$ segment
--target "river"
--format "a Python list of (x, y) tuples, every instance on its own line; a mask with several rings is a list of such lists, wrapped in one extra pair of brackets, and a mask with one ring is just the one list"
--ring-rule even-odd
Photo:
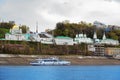
[(0, 66), (0, 80), (120, 80), (120, 66)]

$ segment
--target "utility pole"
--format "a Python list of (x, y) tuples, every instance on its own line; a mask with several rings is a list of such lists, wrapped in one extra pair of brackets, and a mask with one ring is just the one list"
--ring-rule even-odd
[(53, 39), (52, 42), (53, 40), (53, 45), (55, 45), (55, 41), (54, 34), (54, 29), (52, 32)]
[(36, 22), (36, 33), (38, 33), (38, 22)]
[(38, 36), (39, 38), (38, 29), (38, 22), (36, 22), (36, 36), (37, 40), (36, 38), (37, 44), (37, 53), (39, 53), (39, 47)]

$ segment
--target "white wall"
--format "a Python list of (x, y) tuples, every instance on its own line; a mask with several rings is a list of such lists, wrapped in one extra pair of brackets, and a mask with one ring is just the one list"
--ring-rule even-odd
[(56, 45), (73, 45), (74, 44), (73, 39), (57, 39), (56, 37), (55, 41)]

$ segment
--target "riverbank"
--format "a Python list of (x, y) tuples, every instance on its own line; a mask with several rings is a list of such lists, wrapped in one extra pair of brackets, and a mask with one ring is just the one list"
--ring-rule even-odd
[[(64, 56), (60, 56), (56, 55), (58, 56), (55, 55), (56, 57), (58, 57), (63, 60), (66, 60), (71, 62), (71, 65), (120, 65), (120, 60), (111, 59), (104, 57), (90, 56), (86, 56), (72, 55), (67, 56), (63, 55)], [(46, 58), (53, 57), (54, 55), (17, 55), (4, 54), (0, 54), (0, 65), (31, 65), (29, 63), (37, 58)]]

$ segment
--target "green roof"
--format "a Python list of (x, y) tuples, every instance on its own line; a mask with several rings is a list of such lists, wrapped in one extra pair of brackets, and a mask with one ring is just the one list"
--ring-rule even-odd
[(55, 38), (62, 39), (72, 39), (72, 38), (65, 36), (58, 36)]
[(5, 38), (0, 38), (0, 40), (5, 40)]

